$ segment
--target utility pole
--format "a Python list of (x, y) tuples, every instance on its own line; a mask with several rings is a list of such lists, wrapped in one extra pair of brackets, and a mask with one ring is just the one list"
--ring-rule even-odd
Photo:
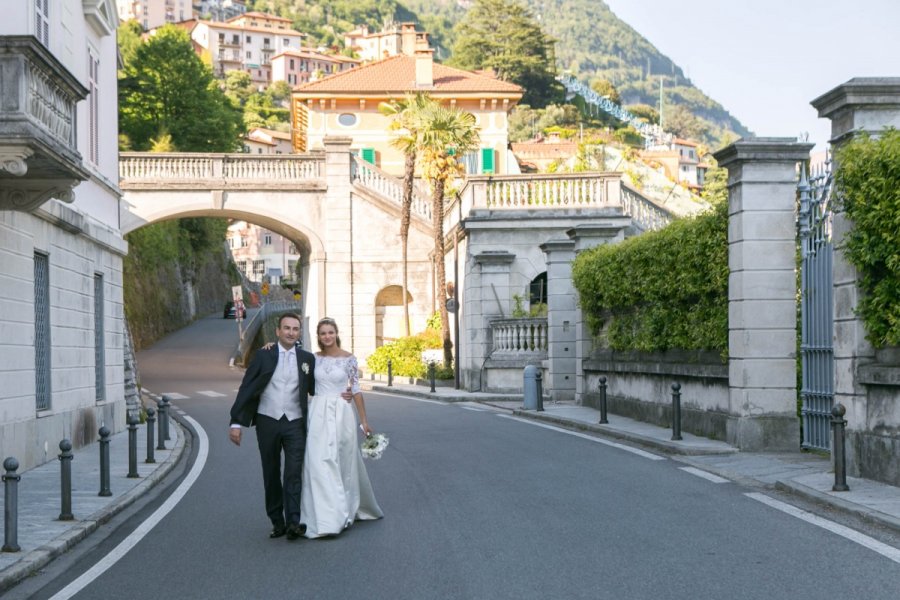
[(663, 107), (663, 78), (664, 77), (660, 76), (659, 83), (659, 124), (660, 130), (664, 130)]

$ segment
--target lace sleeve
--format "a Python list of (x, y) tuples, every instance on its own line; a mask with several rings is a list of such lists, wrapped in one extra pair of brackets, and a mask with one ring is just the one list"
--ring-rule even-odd
[(359, 371), (357, 358), (352, 354), (348, 359), (348, 377), (351, 390), (353, 394), (359, 393), (361, 391), (359, 383)]

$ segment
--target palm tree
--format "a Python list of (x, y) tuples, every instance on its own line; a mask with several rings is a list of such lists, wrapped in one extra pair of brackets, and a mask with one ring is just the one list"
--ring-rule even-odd
[[(437, 288), (443, 297), (446, 287), (445, 250), (443, 226), (444, 212), (444, 199), (447, 186), (456, 177), (463, 173), (463, 166), (459, 158), (478, 149), (479, 135), (474, 115), (453, 107), (446, 107), (431, 101), (422, 112), (417, 147), (422, 162), (424, 178), (429, 182), (432, 193), (432, 209), (435, 246), (434, 253), (436, 264)], [(438, 302), (441, 318), (444, 358), (444, 367), (449, 368), (452, 361), (452, 344), (450, 338), (448, 312), (443, 298)]]
[(392, 118), (389, 129), (400, 133), (390, 142), (393, 146), (404, 153), (405, 163), (402, 185), (401, 220), (400, 232), (402, 255), (402, 287), (403, 319), (406, 337), (410, 335), (410, 327), (407, 286), (408, 282), (408, 236), (410, 224), (417, 148), (420, 125), (426, 106), (432, 101), (428, 95), (420, 92), (414, 95), (409, 95), (403, 100), (379, 104), (379, 112)]

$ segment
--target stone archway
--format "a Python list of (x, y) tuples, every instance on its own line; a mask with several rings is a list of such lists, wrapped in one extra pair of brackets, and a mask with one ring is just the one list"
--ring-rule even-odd
[[(397, 285), (390, 285), (381, 289), (376, 296), (375, 303), (375, 348), (395, 340), (405, 335), (403, 320), (402, 286)], [(410, 306), (413, 302), (413, 297), (407, 289), (407, 301)]]

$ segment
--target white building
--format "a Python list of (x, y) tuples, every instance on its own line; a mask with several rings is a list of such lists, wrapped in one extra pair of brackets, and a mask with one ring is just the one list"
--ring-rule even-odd
[(429, 43), (425, 32), (416, 32), (414, 23), (408, 22), (400, 24), (393, 23), (386, 26), (382, 31), (370, 33), (367, 26), (363, 25), (343, 35), (345, 47), (352, 49), (364, 61), (379, 60), (400, 54), (414, 56), (417, 47), (429, 47)]
[(145, 31), (159, 27), (168, 23), (175, 23), (191, 19), (193, 12), (191, 0), (116, 0), (118, 16), (121, 21), (136, 20), (140, 23)]
[(226, 21), (230, 19), (246, 13), (246, 5), (244, 0), (200, 0), (199, 2), (195, 1), (193, 4), (195, 14), (201, 19), (215, 21)]
[(298, 263), (301, 259), (300, 249), (288, 238), (256, 225), (242, 221), (236, 221), (227, 227), (227, 243), (238, 268), (251, 282), (261, 282), (265, 279), (277, 285), (283, 280), (295, 284), (298, 289), (302, 287), (298, 279)]
[(244, 136), (243, 143), (244, 151), (251, 154), (288, 154), (292, 153), (291, 133), (264, 128), (253, 128)]
[(327, 55), (309, 48), (295, 49), (291, 48), (272, 57), (271, 64), (273, 81), (285, 81), (292, 86), (316, 80), (328, 75), (348, 70), (359, 65), (361, 60), (339, 55)]
[(118, 188), (116, 7), (112, 0), (23, 0), (6, 4), (0, 26), (0, 242), (0, 457), (15, 456), (23, 469), (57, 458), (59, 441), (68, 438), (77, 448), (96, 440), (102, 424), (115, 432), (125, 427), (126, 409), (122, 268), (126, 247), (119, 228), (120, 193)]
[(290, 29), (291, 21), (277, 16), (254, 12), (250, 12), (221, 23), (209, 21), (197, 21), (191, 32), (191, 37), (199, 47), (209, 52), (214, 74), (220, 77), (229, 71), (242, 70), (250, 75), (253, 82), (261, 86), (266, 86), (273, 80), (271, 66), (272, 57), (289, 49), (299, 49), (306, 34)]

